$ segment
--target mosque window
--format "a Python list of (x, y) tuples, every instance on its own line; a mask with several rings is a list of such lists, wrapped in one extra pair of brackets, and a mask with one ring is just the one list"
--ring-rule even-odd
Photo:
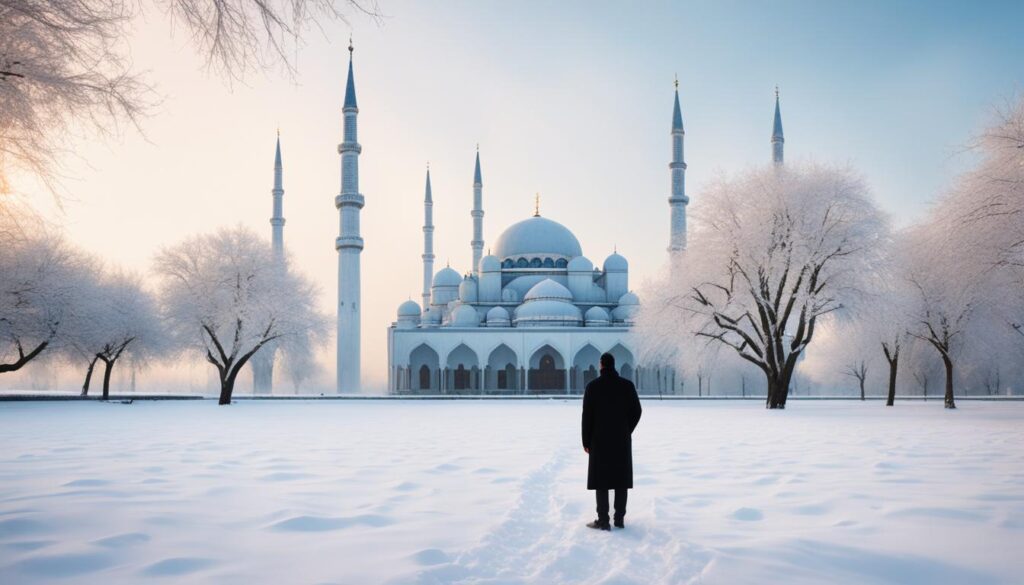
[(542, 260), (539, 258), (533, 258), (530, 262), (530, 267), (536, 268), (540, 268), (542, 265)]
[(548, 268), (554, 268), (554, 263), (553, 259), (549, 258), (545, 258), (543, 261), (543, 267)]
[(510, 259), (505, 259), (502, 263), (502, 268), (505, 269), (510, 269), (514, 267), (514, 262)]
[(517, 267), (520, 268), (525, 268), (529, 267), (529, 261), (525, 258), (519, 258), (517, 262)]
[(568, 260), (561, 258), (562, 259), (558, 259), (555, 263), (556, 268), (567, 268), (568, 262)]

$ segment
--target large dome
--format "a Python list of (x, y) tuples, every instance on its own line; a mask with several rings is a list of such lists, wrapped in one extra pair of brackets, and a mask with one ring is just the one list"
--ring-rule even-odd
[(494, 255), (502, 259), (524, 257), (563, 257), (569, 259), (582, 255), (580, 243), (568, 228), (557, 222), (539, 216), (535, 216), (514, 224), (506, 229), (498, 238), (493, 251)]

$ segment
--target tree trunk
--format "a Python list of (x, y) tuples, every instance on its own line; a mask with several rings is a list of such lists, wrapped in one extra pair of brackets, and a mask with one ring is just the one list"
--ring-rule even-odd
[(896, 384), (898, 364), (898, 358), (889, 360), (889, 380), (887, 401), (885, 406), (893, 406), (894, 404), (896, 389)]
[(102, 400), (109, 400), (109, 390), (110, 380), (114, 363), (114, 360), (103, 360), (105, 364), (105, 368), (104, 372), (103, 383)]
[(953, 385), (953, 364), (951, 360), (947, 355), (943, 354), (942, 357), (945, 368), (945, 389), (944, 406), (948, 409), (954, 409), (956, 408), (954, 400)]
[(766, 408), (771, 409), (784, 409), (788, 395), (789, 386), (791, 381), (791, 373), (784, 372), (777, 377), (768, 376), (767, 382), (768, 384), (768, 390)]
[(87, 396), (91, 381), (91, 379), (94, 369), (95, 364), (99, 357), (94, 357), (90, 362), (88, 367), (86, 376), (82, 387), (81, 396)]
[(858, 377), (860, 392), (860, 398), (863, 402), (866, 400), (865, 387), (864, 377)]

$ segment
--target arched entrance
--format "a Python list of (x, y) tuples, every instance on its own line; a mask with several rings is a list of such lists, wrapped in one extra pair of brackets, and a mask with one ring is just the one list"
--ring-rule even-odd
[(597, 377), (599, 368), (600, 353), (593, 345), (587, 344), (577, 352), (573, 360), (573, 366), (570, 378), (574, 392), (582, 393), (588, 383)]
[(518, 358), (514, 351), (507, 345), (501, 344), (489, 354), (485, 375), (485, 390), (490, 390), (502, 392), (512, 392), (519, 389), (518, 370)]
[(446, 372), (447, 376), (446, 389), (456, 392), (463, 392), (478, 391), (480, 387), (480, 375), (478, 359), (475, 353), (464, 344), (460, 344), (448, 355)]
[(566, 377), (565, 361), (560, 353), (549, 345), (545, 345), (534, 352), (530, 360), (530, 368), (528, 372), (528, 389), (534, 393), (564, 392), (566, 388)]
[(632, 353), (621, 344), (616, 344), (609, 352), (614, 356), (616, 363), (616, 368), (621, 376), (635, 382), (634, 378), (635, 360)]
[(424, 393), (439, 392), (441, 388), (440, 382), (439, 359), (438, 354), (429, 345), (421, 344), (411, 352), (409, 360), (411, 376), (409, 381), (411, 386), (410, 390)]

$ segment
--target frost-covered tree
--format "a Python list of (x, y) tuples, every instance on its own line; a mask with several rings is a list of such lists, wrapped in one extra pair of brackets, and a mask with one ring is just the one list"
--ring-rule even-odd
[(80, 309), (77, 292), (86, 286), (91, 277), (87, 259), (68, 244), (62, 237), (50, 234), (43, 230), (29, 236), (16, 229), (0, 230), (9, 235), (0, 240), (0, 373), (17, 371), (45, 352), (57, 349), (62, 334), (66, 331)]
[(229, 404), (238, 374), (255, 352), (270, 342), (278, 342), (281, 352), (307, 351), (326, 336), (327, 319), (316, 310), (316, 290), (308, 280), (294, 272), (289, 263), (283, 268), (274, 262), (270, 245), (249, 229), (239, 227), (190, 238), (161, 252), (156, 259), (156, 271), (161, 280), (161, 302), (172, 337), (184, 346), (191, 347), (217, 369), (220, 383), (220, 404)]
[(797, 361), (813, 338), (818, 319), (840, 311), (862, 297), (865, 279), (875, 271), (883, 241), (887, 236), (887, 223), (870, 197), (864, 181), (848, 169), (814, 165), (789, 165), (785, 167), (752, 171), (733, 178), (722, 178), (710, 185), (694, 208), (694, 226), (687, 249), (664, 286), (656, 288), (663, 293), (645, 303), (645, 308), (670, 320), (676, 333), (662, 342), (684, 345), (709, 339), (731, 348), (740, 357), (759, 368), (767, 381), (767, 408), (784, 408)]
[(182, 26), (210, 67), (235, 78), (250, 70), (281, 64), (291, 73), (300, 39), (308, 28), (333, 20), (345, 20), (346, 14), (362, 13), (378, 17), (375, 2), (354, 0), (157, 0), (144, 4), (120, 0), (0, 0), (0, 195), (9, 190), (12, 172), (25, 170), (53, 189), (60, 157), (67, 153), (67, 140), (73, 134), (110, 135), (125, 121), (135, 125), (153, 102), (153, 93), (141, 72), (133, 70), (128, 43), (134, 19), (147, 9), (170, 15), (173, 22)]
[(103, 275), (91, 286), (84, 287), (79, 297), (82, 308), (67, 336), (67, 345), (72, 357), (76, 357), (88, 364), (81, 394), (87, 395), (96, 364), (103, 364), (102, 397), (108, 399), (111, 377), (116, 363), (123, 358), (130, 358), (134, 365), (141, 365), (168, 350), (170, 345), (162, 324), (155, 299), (143, 286), (140, 275), (118, 270)]

